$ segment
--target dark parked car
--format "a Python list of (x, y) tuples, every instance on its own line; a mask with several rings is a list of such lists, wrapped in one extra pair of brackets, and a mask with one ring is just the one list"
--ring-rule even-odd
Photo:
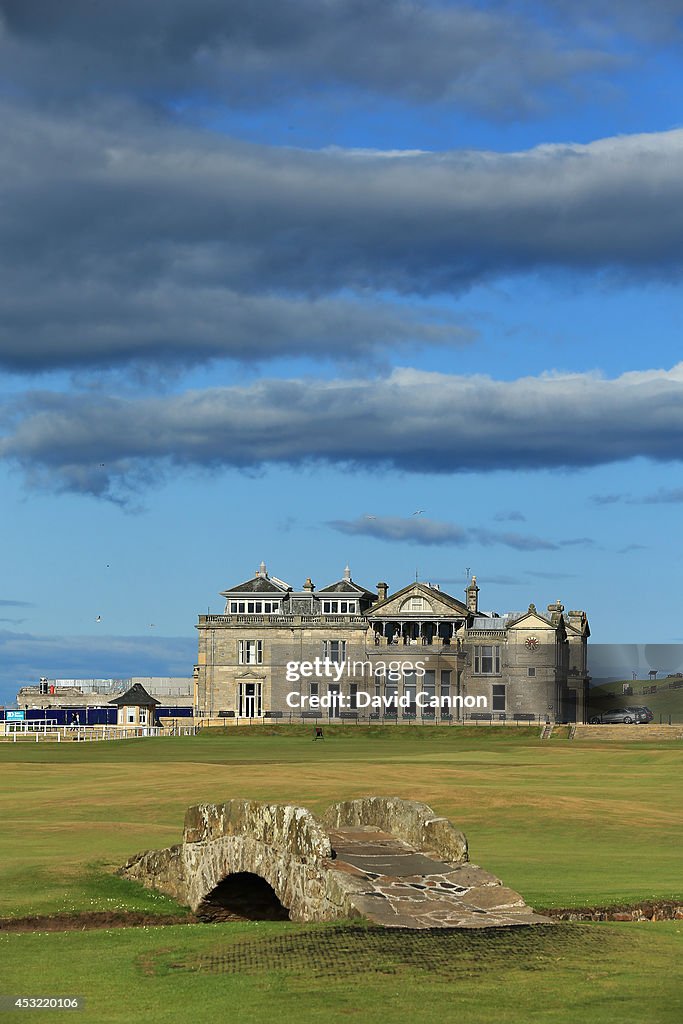
[(610, 710), (591, 717), (590, 724), (644, 724), (651, 720), (652, 714), (648, 709), (637, 707), (623, 707)]

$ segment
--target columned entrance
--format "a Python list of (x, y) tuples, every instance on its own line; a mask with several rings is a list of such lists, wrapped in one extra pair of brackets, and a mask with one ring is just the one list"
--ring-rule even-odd
[(375, 645), (406, 645), (449, 646), (456, 643), (455, 635), (461, 620), (420, 619), (380, 620), (373, 624), (374, 638)]

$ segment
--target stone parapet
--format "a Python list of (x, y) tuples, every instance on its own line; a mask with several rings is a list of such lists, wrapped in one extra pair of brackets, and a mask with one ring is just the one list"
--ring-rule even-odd
[(330, 828), (372, 825), (410, 844), (418, 850), (428, 852), (442, 860), (455, 863), (468, 861), (468, 846), (466, 836), (445, 818), (437, 816), (427, 804), (388, 797), (366, 797), (332, 805), (324, 815), (324, 822)]

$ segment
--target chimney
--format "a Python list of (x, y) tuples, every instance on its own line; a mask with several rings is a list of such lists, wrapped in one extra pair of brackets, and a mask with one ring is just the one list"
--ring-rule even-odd
[(303, 585), (303, 590), (312, 593), (314, 590), (314, 585), (310, 577), (308, 577)]
[(586, 616), (584, 610), (570, 610), (568, 614), (569, 624), (579, 632), (581, 633), (585, 624)]
[(378, 582), (377, 587), (378, 597), (379, 601), (383, 601), (387, 599), (388, 593), (388, 584), (385, 582)]
[(478, 614), (478, 597), (479, 589), (476, 583), (476, 576), (472, 576), (472, 581), (465, 590), (466, 598), (466, 604), (469, 611), (473, 614)]
[(547, 609), (550, 614), (551, 621), (553, 625), (557, 625), (562, 618), (562, 612), (565, 610), (559, 599), (555, 603), (547, 606)]

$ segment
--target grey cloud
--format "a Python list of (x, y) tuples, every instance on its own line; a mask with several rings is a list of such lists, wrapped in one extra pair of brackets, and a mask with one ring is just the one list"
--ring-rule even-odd
[(410, 542), (425, 545), (456, 545), (461, 546), (469, 542), (469, 531), (459, 525), (423, 519), (410, 519), (389, 516), (383, 517), (379, 516), (373, 519), (362, 518), (352, 521), (338, 520), (332, 521), (327, 524), (336, 531), (351, 535), (363, 535), (385, 540)]
[[(630, 372), (611, 380), (588, 374), (546, 375), (507, 381), (453, 376), (407, 369), (394, 371), (386, 378), (359, 380), (262, 380), (248, 387), (216, 388), (156, 398), (129, 400), (103, 395), (30, 392), (7, 401), (0, 414), (5, 429), (0, 441), (0, 456), (25, 468), (31, 483), (108, 497), (141, 490), (172, 469), (199, 467), (211, 470), (315, 463), (436, 473), (594, 466), (642, 456), (659, 461), (680, 461), (683, 448), (683, 366), (667, 371)], [(518, 542), (516, 534), (507, 534), (511, 546)]]
[(683, 255), (683, 131), (609, 139), (587, 145), (545, 146), (517, 154), (466, 152), (388, 154), (334, 150), (317, 152), (242, 144), (215, 134), (170, 125), (126, 106), (100, 104), (71, 118), (51, 111), (49, 115), (4, 105), (0, 158), (1, 297), (0, 366), (28, 372), (59, 367), (117, 365), (133, 359), (185, 365), (219, 356), (256, 361), (289, 354), (378, 359), (392, 344), (462, 345), (475, 335), (446, 311), (412, 312), (386, 295), (432, 296), (457, 291), (495, 275), (559, 269), (592, 272), (611, 269), (669, 278), (679, 274)]
[(521, 512), (514, 510), (509, 511), (501, 511), (494, 516), (494, 520), (497, 522), (503, 522), (508, 521), (513, 522), (517, 521), (522, 522), (526, 520), (526, 518)]
[[(479, 575), (477, 578), (478, 582), (484, 586), (489, 584), (502, 585), (521, 585), (524, 581), (520, 578), (507, 575), (498, 575), (490, 576)], [(457, 584), (461, 585), (464, 590), (468, 581), (463, 578), (444, 578), (427, 574), (428, 578), (439, 584), (450, 585)]]
[(25, 601), (21, 600), (9, 599), (0, 599), (0, 607), (35, 607), (34, 602)]
[(675, 489), (661, 489), (653, 494), (640, 496), (634, 496), (633, 503), (642, 504), (679, 504), (683, 503), (683, 488)]
[(661, 488), (657, 491), (649, 494), (636, 495), (630, 494), (607, 494), (591, 496), (591, 501), (598, 505), (623, 504), (638, 505), (683, 504), (683, 488), (667, 489)]
[(472, 530), (473, 536), (483, 545), (500, 544), (521, 551), (548, 550), (557, 550), (562, 544), (531, 535), (526, 535), (509, 532), (501, 532), (479, 528)]
[(59, 636), (0, 630), (0, 702), (13, 699), (19, 686), (36, 683), (41, 676), (52, 678), (124, 678), (134, 675), (144, 675), (190, 677), (196, 656), (196, 639), (189, 637), (169, 637)]
[(78, 0), (1, 0), (6, 30), (0, 55), (4, 70), (19, 86), (37, 93), (70, 97), (109, 90), (180, 101), (194, 96), (246, 107), (328, 89), (359, 90), (420, 103), (439, 101), (456, 102), (497, 115), (505, 111), (528, 113), (540, 106), (543, 86), (572, 86), (579, 76), (622, 64), (610, 51), (604, 33), (574, 35), (565, 16), (556, 26), (547, 11), (512, 11), (507, 3), (419, 3), (414, 0), (303, 0), (287, 3), (238, 0), (117, 0), (116, 4), (94, 4)]
[(520, 578), (507, 575), (496, 575), (492, 576), (482, 576), (478, 577), (478, 581), (484, 585), (490, 584), (508, 586), (514, 586), (521, 585), (524, 581)]
[(362, 535), (390, 541), (400, 541), (430, 546), (460, 546), (478, 544), (485, 546), (496, 544), (523, 551), (558, 550), (565, 542), (554, 542), (536, 536), (494, 531), (473, 527), (464, 527), (458, 524), (425, 519), (377, 516), (372, 518), (364, 517), (353, 520), (333, 520), (326, 525), (339, 532), (352, 535)]
[(327, 358), (336, 362), (382, 361), (385, 351), (404, 350), (416, 344), (457, 348), (471, 342), (476, 332), (453, 322), (452, 315), (431, 312), (424, 319), (397, 304), (318, 297), (307, 298), (240, 294), (217, 283), (210, 287), (167, 279), (123, 289), (110, 281), (99, 280), (47, 283), (36, 303), (29, 274), (21, 275), (7, 272), (13, 286), (3, 299), (3, 324), (0, 330), (0, 362), (9, 370), (20, 372), (83, 367), (118, 367), (136, 363), (184, 366), (224, 358), (250, 363), (285, 357)]
[(534, 571), (528, 571), (527, 575), (536, 578), (553, 580), (556, 579), (563, 579), (576, 578), (577, 574), (564, 572)]
[(680, 41), (683, 36), (683, 4), (678, 0), (650, 0), (646, 5), (640, 0), (544, 0), (543, 6), (552, 10), (563, 19), (565, 23), (591, 36), (597, 33), (620, 36), (647, 44), (665, 44), (668, 48)]
[(592, 495), (590, 499), (594, 504), (605, 506), (618, 503), (623, 501), (624, 496), (617, 494), (603, 494), (601, 495)]

